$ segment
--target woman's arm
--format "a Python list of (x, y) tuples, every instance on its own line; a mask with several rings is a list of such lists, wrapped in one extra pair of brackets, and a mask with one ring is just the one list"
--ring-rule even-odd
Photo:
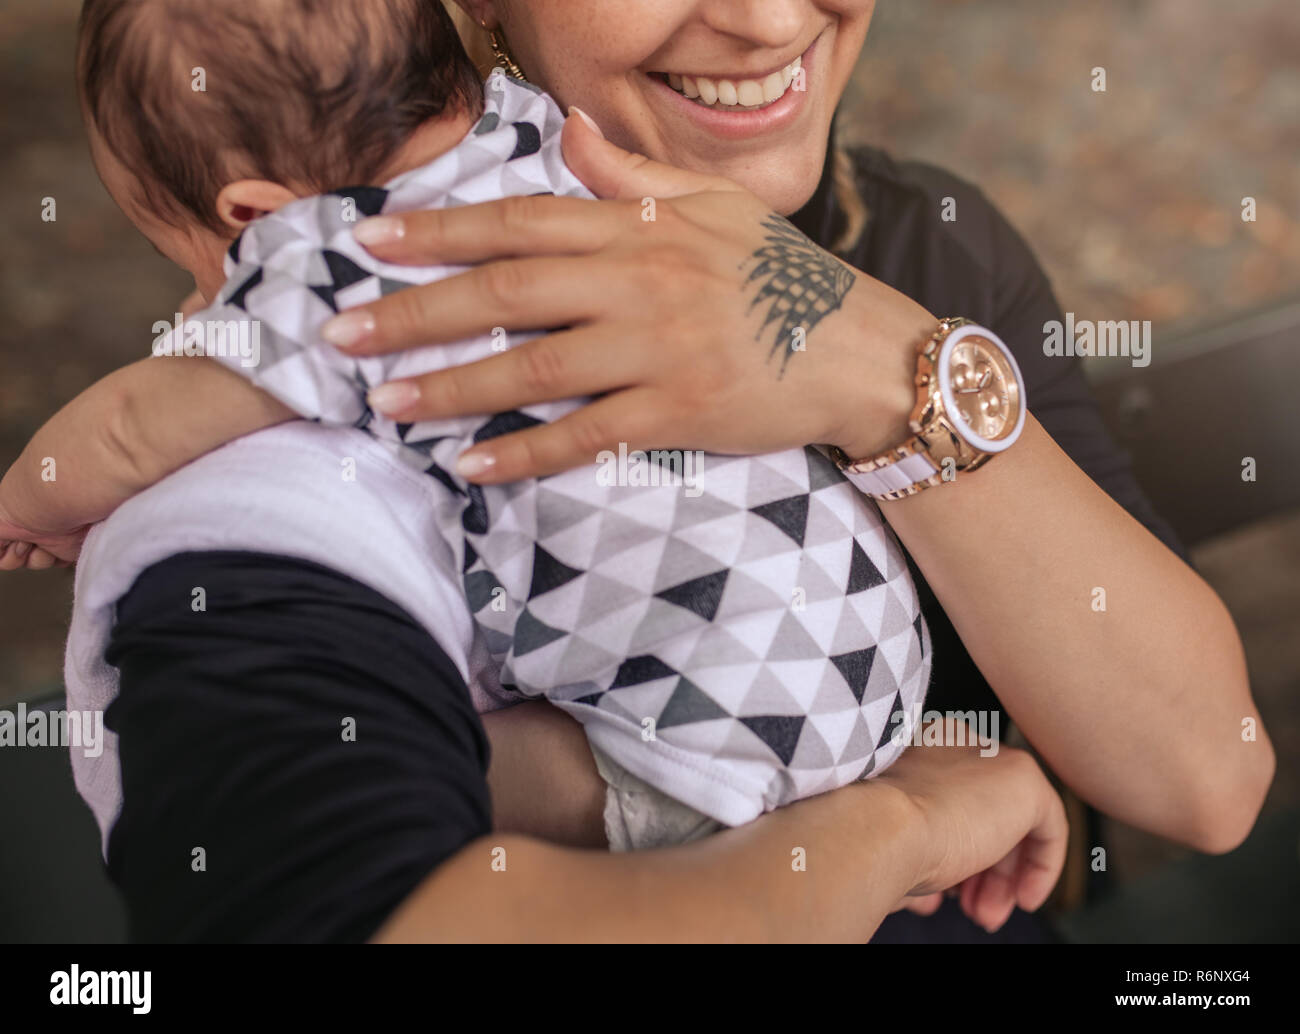
[[(604, 201), (529, 197), (386, 219), (363, 233), (377, 255), (398, 262), (483, 262), (465, 274), (391, 296), (334, 328), (358, 355), (484, 332), (495, 322), (510, 328), (566, 326), (500, 356), (417, 379), (411, 403), (391, 417), (411, 420), (499, 410), (551, 399), (605, 393), (560, 421), (478, 444), (464, 455), (462, 472), (473, 481), (506, 481), (589, 463), (604, 449), (688, 448), (759, 453), (817, 441), (836, 445), (852, 456), (867, 456), (903, 440), (914, 396), (915, 345), (934, 331), (936, 316), (898, 291), (853, 270), (843, 277), (834, 259), (776, 233), (757, 199), (723, 181), (675, 170), (621, 151), (570, 121), (565, 128), (565, 160)], [(971, 655), (1049, 763), (1098, 808), (1149, 830), (1209, 851), (1229, 850), (1250, 830), (1272, 777), (1273, 756), (1249, 693), (1239, 640), (1230, 617), (1208, 586), (1104, 494), (1031, 422), (1023, 440), (980, 472), (887, 509), (911, 553), (951, 614)], [(770, 328), (774, 311), (777, 329), (802, 330), (797, 350)], [(641, 220), (641, 197), (657, 197), (656, 220)], [(1093, 587), (1107, 589), (1108, 611), (1092, 611)], [(1245, 720), (1254, 718), (1255, 740), (1242, 740)]]
[[(1015, 352), (1026, 382), (1031, 414), (1022, 442), (977, 473), (901, 502), (881, 505), (943, 606), (940, 622), (952, 624), (987, 681), (1051, 766), (1082, 795), (1114, 816), (1209, 851), (1230, 848), (1248, 832), (1267, 788), (1273, 761), (1266, 733), (1243, 741), (1243, 719), (1255, 715), (1236, 629), (1214, 593), (1175, 553), (1182, 554), (1177, 538), (1143, 495), (1127, 458), (1110, 437), (1078, 359), (1046, 354), (1044, 330), (1066, 320), (1044, 273), (1024, 240), (977, 190), (941, 170), (909, 163), (898, 166), (871, 152), (863, 155), (869, 204), (885, 214), (863, 260), (878, 263), (884, 243), (911, 232), (941, 257), (902, 272), (918, 298), (945, 313), (954, 294), (953, 271), (958, 271), (957, 310), (993, 327)], [(962, 220), (936, 224), (931, 214), (944, 196), (955, 197)]]
[[(124, 893), (135, 940), (306, 941), (380, 939), (571, 940), (865, 939), (902, 896), (937, 891), (987, 869), (978, 915), (997, 926), (1016, 903), (1031, 909), (1042, 903), (1059, 873), (1066, 841), (1063, 808), (1035, 764), (1021, 751), (984, 759), (971, 749), (926, 748), (910, 751), (883, 777), (791, 806), (740, 830), (671, 850), (629, 856), (557, 847), (525, 835), (490, 833), (486, 743), (463, 680), (427, 632), (387, 599), (331, 570), (282, 557), (199, 552), (172, 558), (146, 571), (121, 603), (107, 659), (121, 671), (120, 694), (107, 713), (107, 726), (117, 733), (124, 801), (108, 843), (108, 870)], [(197, 622), (189, 604), (193, 586), (204, 585), (208, 604)]]
[[(857, 784), (780, 810), (745, 826), (681, 847), (630, 853), (573, 850), (528, 837), (500, 833), (471, 843), (440, 867), (416, 890), (378, 934), (378, 941), (684, 941), (867, 940), (881, 920), (916, 884), (921, 828), (905, 798), (887, 787)], [(808, 859), (807, 870), (796, 869), (801, 855)]]
[[(1222, 602), (1199, 576), (1083, 474), (1031, 417), (1018, 444), (974, 475), (900, 501), (882, 504), (882, 511), (918, 564), (977, 664), (1028, 738), (1064, 780), (1086, 800), (1122, 820), (1212, 853), (1231, 850), (1249, 833), (1273, 775), (1274, 754), (1250, 695), (1241, 641)], [(1243, 739), (1243, 720), (1253, 718), (1259, 739)], [(1105, 610), (1094, 609), (1097, 589), (1104, 590)]]
[[(918, 746), (880, 777), (791, 805), (747, 825), (683, 847), (621, 855), (578, 852), (507, 832), (468, 845), (423, 884), (378, 935), (379, 940), (863, 940), (902, 898), (919, 899), (966, 881), (962, 902), (971, 918), (989, 930), (998, 929), (1016, 906), (1032, 910), (1046, 898), (1060, 871), (1066, 828), (1058, 797), (1043, 792), (1041, 771), (1023, 751), (1004, 751), (995, 758), (981, 758), (974, 749)], [(480, 905), (488, 895), (501, 898), (487, 913)], [(535, 893), (539, 881), (549, 889), (545, 896)]]
[(294, 417), (291, 410), (235, 373), (206, 358), (151, 357), (117, 370), (78, 395), (40, 428), (0, 482), (0, 539), (35, 543), (60, 560), (75, 560), (85, 528), (103, 519), (125, 501), (191, 461), (229, 441)]
[(424, 882), (377, 935), (379, 941), (469, 940), (588, 941), (865, 941), (902, 899), (935, 894), (972, 877), (962, 904), (973, 920), (992, 931), (1001, 926), (1016, 906), (1033, 911), (1047, 899), (1063, 864), (1067, 828), (1061, 803), (1027, 753), (1011, 750), (983, 759), (974, 748), (920, 747), (910, 750), (884, 775), (790, 805), (741, 827), (680, 847), (620, 854), (570, 850), (525, 837), (493, 835), (468, 845)]

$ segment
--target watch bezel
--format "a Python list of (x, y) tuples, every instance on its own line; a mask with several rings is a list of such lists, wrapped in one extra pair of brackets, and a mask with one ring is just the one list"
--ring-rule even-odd
[[(1027, 414), (1023, 389), (1024, 381), (1020, 368), (1011, 351), (1001, 339), (989, 329), (977, 324), (969, 324), (952, 330), (945, 338), (935, 362), (940, 400), (947, 420), (960, 437), (972, 448), (984, 453), (993, 454), (1004, 451), (1014, 444), (1021, 434)], [(1018, 412), (1015, 427), (1000, 439), (987, 439), (975, 433), (961, 416), (951, 388), (950, 357), (955, 346), (967, 337), (981, 337), (1000, 350), (1014, 375), (1018, 394)]]

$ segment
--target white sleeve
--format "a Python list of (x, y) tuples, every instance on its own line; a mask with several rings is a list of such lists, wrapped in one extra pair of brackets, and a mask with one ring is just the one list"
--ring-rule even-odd
[[(473, 626), (453, 558), (433, 516), (441, 484), (401, 464), (383, 444), (363, 433), (290, 422), (232, 442), (184, 468), (127, 502), (88, 536), (76, 570), (75, 601), (64, 661), (69, 708), (102, 713), (117, 694), (117, 672), (103, 660), (118, 601), (145, 570), (171, 556), (194, 551), (249, 551), (301, 559), (334, 569), (377, 591), (407, 611), (428, 631), (468, 682), (477, 711), (487, 711), (503, 706), (485, 683), (487, 663)], [(106, 835), (116, 817), (121, 799), (115, 735), (105, 732), (102, 754), (94, 758), (71, 752), (76, 783)], [(354, 466), (355, 478), (344, 478), (345, 463)]]

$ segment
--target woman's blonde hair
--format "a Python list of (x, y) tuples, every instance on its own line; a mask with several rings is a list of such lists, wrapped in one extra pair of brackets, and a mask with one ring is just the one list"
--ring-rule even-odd
[[(837, 239), (826, 246), (833, 252), (843, 255), (851, 251), (861, 238), (868, 221), (868, 211), (857, 186), (855, 165), (848, 151), (837, 143), (827, 159), (833, 162), (832, 186), (838, 207), (845, 217), (843, 228)], [(473, 21), (454, 0), (443, 0), (455, 24), (470, 58), (485, 78), (496, 63), (487, 32)]]
[(837, 141), (829, 157), (834, 164), (832, 172), (832, 185), (836, 201), (845, 218), (844, 226), (838, 238), (827, 246), (831, 251), (841, 255), (849, 254), (859, 242), (865, 230), (869, 217), (869, 212), (858, 187), (855, 164), (849, 152)]

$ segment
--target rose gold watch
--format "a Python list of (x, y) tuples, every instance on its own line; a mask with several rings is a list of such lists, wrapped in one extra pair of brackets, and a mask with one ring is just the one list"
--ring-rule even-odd
[(1026, 414), (1024, 385), (1020, 369), (1009, 349), (992, 331), (964, 318), (942, 319), (938, 330), (919, 348), (916, 378), (918, 400), (908, 422), (913, 437), (880, 455), (854, 461), (837, 448), (832, 453), (849, 481), (875, 499), (900, 499), (952, 479), (958, 472), (973, 471), (1013, 444), (1022, 432)]

